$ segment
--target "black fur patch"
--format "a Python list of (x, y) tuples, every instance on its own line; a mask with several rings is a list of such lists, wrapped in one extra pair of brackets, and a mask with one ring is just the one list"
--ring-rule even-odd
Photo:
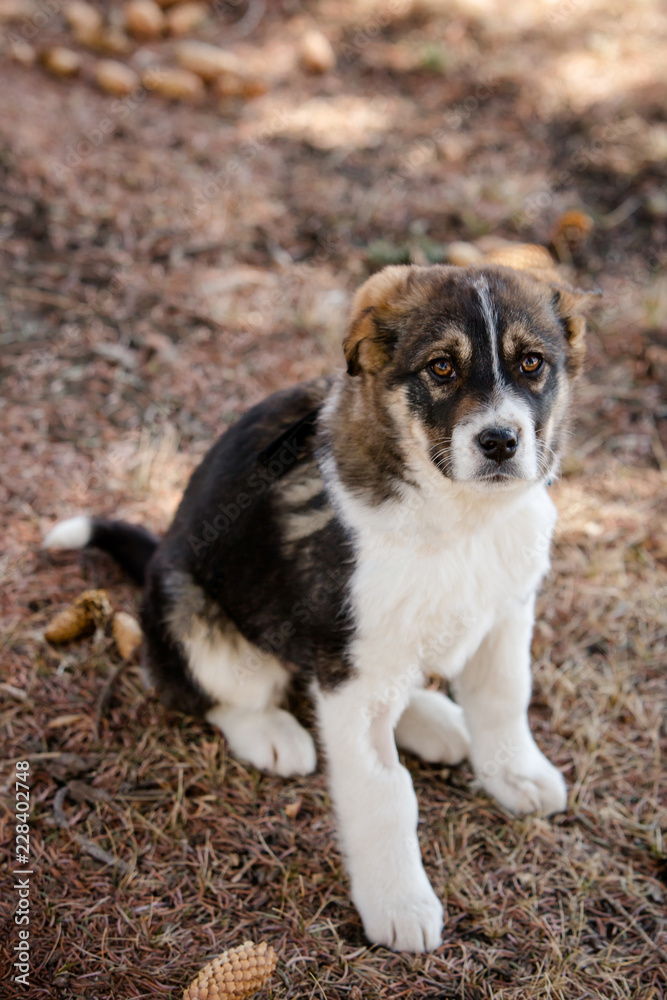
[(102, 518), (93, 518), (91, 527), (92, 531), (88, 546), (98, 548), (111, 554), (136, 583), (144, 584), (146, 566), (159, 544), (159, 539), (142, 526), (129, 524), (122, 521), (115, 521)]
[[(326, 688), (349, 674), (344, 655), (352, 629), (346, 599), (354, 558), (350, 537), (333, 513), (322, 528), (288, 543), (290, 518), (329, 506), (314, 455), (317, 410), (331, 383), (322, 381), (275, 394), (245, 414), (212, 448), (192, 477), (173, 523), (149, 569), (142, 618), (147, 640), (149, 667), (160, 690), (169, 690), (169, 701), (200, 712), (212, 707), (189, 675), (180, 643), (169, 633), (164, 623), (179, 613), (173, 602), (179, 597), (164, 583), (176, 573), (185, 574), (206, 597), (197, 614), (218, 630), (233, 627), (258, 648), (314, 676)], [(312, 495), (286, 517), (279, 487), (286, 478), (302, 469), (319, 480), (313, 484)]]

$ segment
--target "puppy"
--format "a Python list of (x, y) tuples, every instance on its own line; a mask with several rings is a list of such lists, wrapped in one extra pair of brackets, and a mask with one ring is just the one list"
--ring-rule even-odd
[[(171, 527), (160, 543), (140, 527), (80, 516), (58, 525), (44, 541), (48, 548), (96, 546), (112, 553), (144, 586), (142, 614), (147, 669), (167, 706), (203, 716), (223, 733), (233, 754), (263, 770), (285, 776), (311, 773), (317, 764), (313, 737), (282, 707), (291, 677), (301, 670), (311, 681), (352, 895), (370, 941), (413, 953), (434, 949), (441, 941), (443, 909), (423, 869), (417, 833), (417, 802), (408, 771), (400, 763), (396, 745), (431, 762), (455, 764), (468, 757), (485, 791), (511, 812), (551, 814), (567, 807), (564, 779), (538, 749), (529, 730), (530, 648), (536, 591), (545, 572), (556, 513), (547, 491), (562, 449), (571, 383), (582, 365), (586, 294), (562, 285), (555, 271), (517, 271), (504, 266), (470, 267), (389, 267), (370, 278), (356, 294), (344, 344), (347, 372), (274, 394), (248, 412), (218, 440), (193, 475)], [(422, 686), (425, 673), (434, 673), (450, 683), (457, 702)]]

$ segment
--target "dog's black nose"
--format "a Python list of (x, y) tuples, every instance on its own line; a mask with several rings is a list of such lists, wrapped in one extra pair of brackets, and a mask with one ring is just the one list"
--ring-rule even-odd
[(484, 429), (478, 436), (478, 441), (482, 451), (486, 457), (495, 461), (500, 464), (514, 455), (518, 446), (518, 434), (513, 430), (506, 428), (493, 427)]

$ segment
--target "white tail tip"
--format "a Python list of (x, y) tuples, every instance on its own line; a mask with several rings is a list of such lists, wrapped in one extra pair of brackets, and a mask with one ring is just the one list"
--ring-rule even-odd
[(68, 519), (56, 525), (44, 538), (42, 546), (46, 549), (80, 549), (86, 546), (92, 537), (92, 518), (84, 515), (79, 515)]

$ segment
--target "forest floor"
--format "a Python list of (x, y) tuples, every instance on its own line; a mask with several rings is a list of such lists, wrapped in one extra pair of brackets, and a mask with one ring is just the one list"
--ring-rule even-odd
[[(667, 995), (667, 809), (664, 780), (667, 623), (667, 402), (667, 218), (664, 72), (667, 14), (657, 0), (634, 4), (613, 0), (409, 2), (411, 0), (219, 3), (197, 37), (224, 45), (269, 77), (268, 91), (256, 100), (174, 105), (144, 91), (120, 105), (88, 81), (50, 77), (16, 42), (22, 23), (4, 23), (3, 100), (0, 104), (1, 618), (2, 847), (12, 857), (14, 761), (31, 762), (31, 984), (28, 997), (101, 1000), (176, 997), (209, 957), (246, 939), (272, 943), (280, 959), (267, 997), (335, 1000), (660, 998)], [(164, 531), (193, 467), (225, 426), (269, 392), (341, 366), (340, 339), (351, 292), (372, 271), (387, 261), (444, 261), (451, 241), (503, 238), (551, 245), (558, 219), (569, 209), (589, 215), (593, 229), (556, 246), (566, 275), (604, 293), (591, 321), (587, 370), (577, 392), (575, 433), (553, 495), (560, 512), (551, 573), (543, 587), (534, 642), (535, 684), (530, 716), (537, 740), (568, 779), (569, 811), (551, 820), (509, 817), (475, 786), (469, 766), (445, 770), (407, 757), (420, 804), (419, 832), (426, 870), (446, 910), (444, 944), (433, 954), (414, 957), (368, 946), (348, 892), (323, 772), (295, 781), (264, 776), (230, 757), (220, 736), (208, 726), (166, 712), (142, 685), (138, 664), (128, 666), (99, 701), (120, 660), (108, 637), (53, 647), (42, 636), (49, 619), (87, 587), (105, 587), (115, 606), (136, 614), (139, 593), (105, 556), (43, 553), (39, 539), (58, 520), (79, 510), (126, 517)], [(334, 45), (337, 67), (319, 76), (303, 72), (295, 53), (308, 25), (318, 25)], [(10, 887), (0, 895), (0, 956), (13, 962), (15, 897)], [(58, 12), (47, 15), (31, 43), (68, 41)], [(170, 49), (168, 42), (143, 46), (127, 58), (140, 65)]]

